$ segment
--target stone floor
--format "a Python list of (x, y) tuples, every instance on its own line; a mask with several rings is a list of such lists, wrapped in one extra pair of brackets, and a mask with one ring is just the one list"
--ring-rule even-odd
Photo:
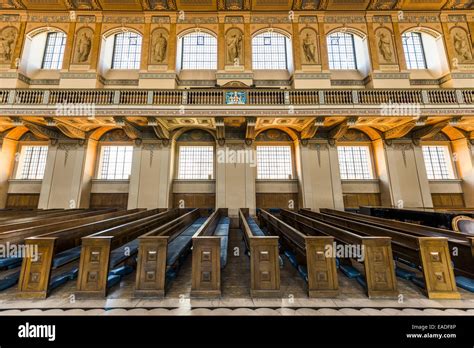
[(320, 299), (308, 298), (305, 283), (286, 258), (281, 272), (281, 284), (282, 296), (278, 298), (259, 299), (251, 298), (249, 292), (250, 274), (248, 257), (244, 253), (244, 245), (240, 230), (231, 230), (229, 244), (228, 264), (222, 271), (222, 297), (214, 299), (204, 299), (190, 298), (191, 282), (191, 256), (188, 256), (176, 279), (170, 283), (164, 299), (143, 299), (133, 298), (132, 293), (134, 285), (135, 273), (126, 276), (120, 285), (110, 289), (107, 299), (95, 299), (79, 300), (74, 297), (76, 282), (70, 282), (52, 292), (46, 300), (32, 300), (16, 299), (16, 287), (0, 292), (0, 315), (183, 315), (363, 315), (474, 315), (474, 294), (460, 289), (462, 300), (428, 300), (419, 288), (410, 282), (398, 279), (399, 293), (403, 296), (396, 300), (380, 299), (368, 299), (363, 288), (355, 280), (339, 274), (340, 296), (332, 299)]

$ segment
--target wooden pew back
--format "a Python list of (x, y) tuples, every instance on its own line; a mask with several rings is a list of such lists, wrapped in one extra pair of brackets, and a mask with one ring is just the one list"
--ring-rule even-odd
[(239, 224), (244, 236), (245, 241), (250, 253), (251, 279), (251, 296), (258, 297), (280, 296), (280, 275), (279, 260), (278, 237), (274, 236), (254, 236), (247, 221), (249, 214), (249, 209), (242, 207), (239, 211)]
[(293, 252), (298, 253), (306, 260), (305, 264), (307, 269), (308, 279), (308, 289), (309, 297), (335, 297), (339, 294), (338, 287), (338, 281), (336, 265), (336, 258), (331, 255), (327, 258), (326, 251), (328, 247), (333, 248), (334, 238), (330, 236), (309, 236), (302, 233), (284, 222), (268, 212), (264, 210), (260, 210), (259, 219), (266, 226), (268, 231), (273, 234), (279, 236), (282, 242), (292, 249)]

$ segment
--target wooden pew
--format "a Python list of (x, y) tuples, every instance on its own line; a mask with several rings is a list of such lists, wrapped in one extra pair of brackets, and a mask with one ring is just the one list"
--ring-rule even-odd
[(76, 294), (82, 297), (87, 296), (106, 296), (108, 288), (115, 283), (120, 281), (120, 274), (115, 272), (117, 267), (136, 255), (138, 251), (139, 242), (138, 237), (145, 234), (166, 223), (175, 219), (182, 214), (186, 210), (178, 209), (175, 209), (157, 214), (150, 218), (141, 219), (82, 238), (82, 245)]
[(115, 209), (102, 209), (100, 210), (76, 210), (65, 212), (60, 213), (62, 214), (53, 214), (45, 216), (38, 217), (34, 219), (27, 219), (27, 221), (21, 220), (22, 221), (16, 220), (11, 222), (0, 224), (0, 236), (4, 232), (25, 228), (29, 228), (44, 225), (50, 224), (58, 222), (63, 222), (66, 220), (71, 220), (95, 215), (102, 214), (109, 212), (118, 211)]
[(280, 296), (280, 277), (279, 260), (278, 237), (274, 236), (265, 236), (253, 219), (249, 215), (249, 209), (242, 207), (239, 211), (239, 224), (243, 234), (245, 243), (250, 255), (251, 284), (250, 291), (252, 297), (263, 297)]
[[(0, 233), (0, 243), (22, 244), (26, 238), (74, 227), (77, 227), (89, 223), (111, 218), (125, 215), (130, 213), (130, 211), (122, 210), (103, 213), (99, 211), (96, 215), (94, 212), (91, 216), (81, 218), (67, 219), (63, 219), (63, 221), (54, 223), (13, 230)], [(135, 212), (140, 211), (137, 208)]]
[(307, 220), (311, 221), (328, 224), (349, 230), (360, 235), (373, 236), (384, 236), (392, 238), (392, 247), (396, 256), (401, 258), (421, 267), (423, 275), (424, 288), (427, 296), (431, 299), (459, 299), (460, 295), (457, 289), (451, 262), (448, 246), (447, 239), (442, 237), (418, 237), (392, 230), (337, 217), (313, 212), (306, 210), (300, 211)]
[(174, 277), (183, 259), (190, 250), (192, 243), (192, 238), (203, 225), (210, 220), (202, 216), (204, 212), (202, 212), (198, 209), (194, 209), (172, 221), (157, 228), (138, 238), (139, 242), (138, 261), (137, 265), (136, 284), (134, 294), (135, 297), (164, 297), (166, 284)]
[(450, 252), (456, 251), (451, 257), (454, 264), (454, 274), (469, 278), (474, 280), (474, 236), (438, 228), (397, 221), (358, 214), (328, 209), (320, 209), (322, 215), (326, 215), (335, 216), (343, 219), (355, 221), (379, 227), (397, 231), (419, 237), (443, 237), (447, 238)]
[(137, 210), (122, 211), (107, 215), (96, 221), (89, 221), (89, 219), (83, 219), (83, 224), (25, 239), (26, 246), (30, 247), (30, 250), (36, 247), (38, 251), (39, 260), (35, 260), (30, 257), (22, 259), (22, 265), (19, 282), (18, 297), (43, 298), (47, 297), (49, 291), (53, 288), (58, 286), (67, 280), (71, 280), (77, 276), (77, 267), (63, 274), (60, 274), (53, 277), (53, 271), (59, 269), (65, 265), (78, 260), (80, 256), (81, 246), (81, 238), (97, 232), (119, 226), (142, 219), (150, 218), (158, 214), (163, 209), (148, 210)]
[(268, 212), (264, 210), (259, 210), (259, 218), (261, 222), (271, 234), (278, 236), (285, 249), (289, 249), (295, 254), (299, 265), (306, 267), (307, 280), (309, 297), (335, 297), (339, 294), (338, 285), (338, 280), (336, 266), (336, 258), (331, 256), (326, 258), (326, 251), (328, 247), (332, 248), (334, 242), (334, 238), (330, 236), (310, 236), (302, 233), (284, 222)]
[(444, 212), (422, 209), (404, 209), (385, 207), (378, 207), (360, 206), (359, 212), (366, 215), (389, 219), (393, 219), (408, 222), (415, 222), (422, 225), (446, 229), (452, 229), (452, 221), (456, 216), (461, 215), (472, 217), (474, 217), (474, 212), (462, 211), (442, 211)]
[(192, 258), (192, 282), (191, 295), (200, 297), (217, 296), (221, 296), (221, 268), (225, 267), (227, 259), (228, 236), (230, 223), (228, 216), (228, 209), (220, 208), (213, 213), (199, 229), (192, 238), (193, 247)]
[[(363, 247), (363, 262), (365, 274), (363, 276), (369, 298), (393, 298), (398, 295), (396, 279), (392, 254), (391, 238), (387, 237), (362, 236), (344, 229), (315, 220), (303, 215), (286, 210), (281, 210), (280, 215), (282, 220), (305, 234), (314, 235), (322, 235), (333, 236), (337, 244)], [(346, 260), (348, 256), (345, 256)]]

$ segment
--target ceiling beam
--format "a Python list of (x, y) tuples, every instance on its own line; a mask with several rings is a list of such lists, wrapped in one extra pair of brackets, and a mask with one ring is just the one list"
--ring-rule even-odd
[(425, 139), (433, 137), (449, 124), (449, 120), (445, 120), (434, 124), (425, 126), (419, 129), (412, 131), (411, 135), (413, 139)]
[(403, 137), (413, 130), (416, 125), (416, 120), (412, 120), (410, 121), (405, 123), (394, 127), (382, 133), (382, 138), (387, 140), (390, 139), (400, 138)]
[(38, 138), (47, 140), (52, 139), (58, 139), (62, 138), (61, 134), (58, 132), (41, 125), (36, 124), (29, 121), (22, 120), (23, 125), (30, 131)]
[(246, 143), (251, 143), (255, 140), (256, 134), (255, 128), (256, 126), (256, 117), (247, 117), (246, 120), (246, 134), (245, 139)]

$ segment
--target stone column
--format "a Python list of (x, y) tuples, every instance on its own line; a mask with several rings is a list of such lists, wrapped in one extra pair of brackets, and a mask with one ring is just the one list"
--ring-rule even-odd
[(90, 192), (95, 169), (97, 149), (97, 143), (94, 141), (89, 141), (85, 144), (81, 144), (77, 141), (62, 141), (57, 144), (49, 146), (45, 172), (42, 183), (38, 208), (43, 209), (57, 209), (88, 208), (90, 201)]
[(321, 66), (322, 71), (324, 72), (328, 72), (329, 70), (329, 61), (328, 57), (327, 44), (326, 35), (324, 27), (324, 16), (320, 15), (318, 17), (318, 32), (320, 44)]
[(293, 57), (294, 67), (294, 71), (298, 71), (302, 69), (301, 58), (300, 41), (299, 28), (298, 19), (299, 21), (299, 16), (295, 16), (294, 22), (292, 24), (292, 31), (293, 29), (292, 37)]
[[(250, 208), (250, 214), (255, 215), (256, 205), (256, 191), (255, 187), (256, 173), (256, 166), (255, 149), (246, 145), (241, 141), (227, 141), (225, 146), (221, 146), (217, 145), (216, 152), (216, 208), (229, 208), (229, 216), (233, 217), (237, 217), (239, 208)], [(233, 158), (231, 153), (236, 154)]]
[(311, 142), (305, 146), (299, 146), (299, 150), (296, 153), (298, 157), (297, 162), (298, 178), (299, 182), (302, 207), (311, 209), (316, 211), (321, 208), (344, 209), (342, 191), (342, 187), (339, 170), (336, 146), (330, 146), (325, 142)]
[(383, 152), (381, 144), (375, 144), (375, 149), (377, 168), (379, 174), (382, 197), (383, 204), (387, 204), (389, 197), (392, 206), (401, 206), (407, 208), (432, 208), (433, 206), (430, 189), (423, 157), (421, 146), (416, 146), (411, 142), (405, 142), (393, 140), (390, 146), (386, 146)]
[(371, 71), (375, 71), (380, 69), (377, 51), (377, 44), (374, 30), (373, 21), (373, 17), (371, 16), (367, 16), (367, 27), (368, 37), (367, 39), (369, 50), (371, 66)]
[(76, 22), (71, 22), (68, 29), (66, 43), (64, 51), (63, 63), (62, 70), (69, 70), (73, 54), (73, 49), (75, 40), (75, 36)]
[(398, 17), (396, 15), (392, 15), (392, 19), (393, 31), (394, 36), (393, 37), (397, 53), (398, 62), (400, 70), (401, 71), (406, 71), (407, 67), (405, 59), (401, 34), (398, 21)]
[(0, 155), (0, 168), (2, 168), (0, 171), (0, 209), (5, 208), (7, 200), (8, 189), (9, 183), (8, 181), (11, 177), (14, 169), (15, 159), (17, 158), (16, 154), (18, 151), (18, 141), (9, 139), (0, 139), (0, 146), (1, 150)]

